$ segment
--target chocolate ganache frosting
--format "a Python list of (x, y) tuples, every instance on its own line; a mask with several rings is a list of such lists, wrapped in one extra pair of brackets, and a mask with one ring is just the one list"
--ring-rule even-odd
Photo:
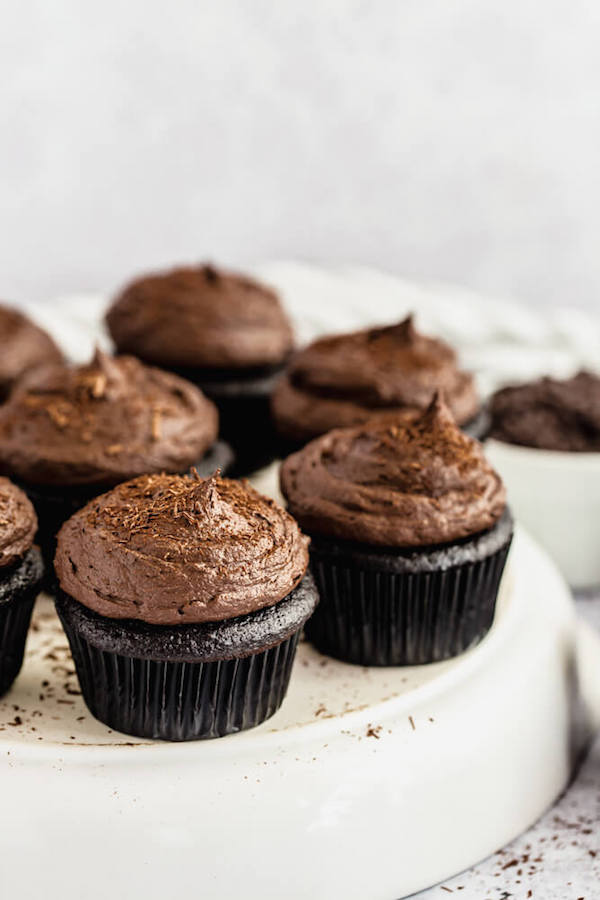
[(29, 370), (41, 364), (61, 362), (63, 358), (62, 353), (49, 335), (18, 310), (0, 305), (0, 398), (5, 397), (19, 377)]
[(245, 276), (219, 270), (209, 265), (176, 269), (140, 278), (129, 285), (114, 302), (106, 316), (108, 328), (119, 351), (131, 353), (147, 361), (167, 367), (214, 368), (235, 369), (278, 365), (288, 356), (293, 344), (292, 330), (277, 296), (272, 290)]
[(33, 507), (26, 495), (6, 478), (0, 476), (0, 569), (5, 568), (24, 556), (27, 551), (31, 548), (37, 528), (37, 518)]
[(184, 471), (199, 460), (218, 435), (218, 414), (213, 404), (192, 384), (170, 373), (146, 366), (130, 356), (111, 358), (98, 350), (91, 363), (83, 366), (54, 365), (38, 369), (24, 377), (0, 410), (0, 470), (28, 484), (65, 485), (90, 484), (111, 485), (145, 472)]
[(59, 534), (55, 566), (63, 591), (97, 613), (112, 618), (138, 619), (150, 624), (165, 625), (219, 621), (246, 614), (274, 604), (288, 595), (304, 576), (308, 563), (308, 539), (302, 535), (293, 518), (274, 502), (255, 491), (247, 482), (212, 477), (204, 480), (193, 477), (162, 475), (144, 476), (122, 484), (91, 502), (65, 523)]
[(272, 400), (273, 411), (278, 428), (284, 436), (294, 440), (307, 440), (334, 428), (359, 424), (380, 413), (394, 411), (411, 412), (425, 410), (436, 390), (443, 390), (449, 406), (460, 425), (477, 415), (479, 404), (472, 376), (458, 369), (456, 354), (445, 342), (422, 335), (415, 330), (411, 315), (399, 324), (322, 338), (311, 344), (295, 356), (275, 390)]
[(580, 452), (600, 452), (600, 376), (582, 370), (570, 379), (562, 380), (543, 378), (535, 382), (503, 388), (493, 396), (490, 407), (492, 420), (491, 437), (501, 441), (541, 449)]
[(281, 472), (281, 486), (291, 512), (307, 532), (373, 545), (392, 547), (420, 547), (448, 543), (489, 529), (500, 519), (505, 506), (505, 492), (501, 480), (485, 459), (481, 445), (461, 432), (444, 402), (436, 395), (426, 412), (409, 421), (404, 417), (376, 419), (357, 427), (335, 430), (311, 442), (284, 462)]

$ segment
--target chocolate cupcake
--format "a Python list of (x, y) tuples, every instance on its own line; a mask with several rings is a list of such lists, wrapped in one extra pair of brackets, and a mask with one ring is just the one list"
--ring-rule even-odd
[(275, 443), (269, 408), (270, 395), (293, 345), (292, 329), (276, 294), (265, 286), (247, 277), (205, 266), (179, 269), (138, 279), (129, 285), (114, 302), (106, 316), (107, 325), (118, 350), (136, 355), (142, 360), (171, 370), (196, 383), (219, 408), (222, 435), (233, 445), (236, 455), (236, 474), (244, 474), (269, 462), (275, 455)]
[(501, 577), (512, 536), (512, 521), (506, 506), (503, 484), (484, 458), (480, 444), (462, 433), (438, 394), (426, 412), (410, 421), (401, 416), (395, 423), (377, 419), (353, 428), (335, 430), (313, 441), (283, 463), (280, 482), (290, 510), (311, 539), (311, 566), (322, 601), (307, 626), (307, 635), (320, 651), (353, 663), (368, 665), (410, 665), (442, 660), (461, 653), (481, 639), (491, 626)]
[(232, 457), (230, 447), (217, 441), (218, 415), (214, 406), (195, 386), (172, 374), (144, 365), (132, 357), (112, 358), (98, 351), (89, 365), (73, 367), (61, 364), (39, 368), (21, 380), (0, 410), (0, 470), (14, 479), (25, 489), (36, 508), (39, 520), (38, 540), (50, 565), (54, 556), (55, 536), (65, 519), (95, 496), (118, 483), (147, 472), (185, 472), (195, 465), (202, 474), (211, 474), (217, 467), (226, 468)]
[(292, 452), (312, 439), (334, 428), (347, 427), (361, 424), (376, 416), (394, 414), (412, 414), (427, 409), (435, 390), (443, 390), (456, 421), (473, 437), (482, 438), (488, 420), (480, 405), (472, 376), (458, 369), (455, 352), (445, 342), (419, 334), (410, 316), (398, 324), (321, 338), (308, 346), (294, 357), (273, 393), (272, 410), (276, 426), (283, 440), (282, 451)]
[(37, 526), (36, 516), (32, 505), (24, 493), (7, 479), (0, 477), (0, 695), (4, 694), (10, 687), (19, 673), (23, 659), (25, 643), (34, 603), (41, 587), (43, 568), (40, 552), (32, 545)]
[(63, 357), (61, 351), (47, 333), (16, 309), (0, 305), (0, 400), (4, 400), (18, 379), (25, 373), (42, 364), (62, 362)]
[(540, 449), (567, 452), (600, 452), (600, 378), (593, 373), (582, 371), (565, 381), (546, 377), (530, 383), (505, 387), (494, 394), (490, 406), (491, 424), (490, 437), (502, 442)]
[(97, 718), (119, 731), (146, 737), (181, 740), (217, 737), (257, 725), (276, 711), (285, 696), (300, 630), (318, 601), (313, 581), (307, 573), (308, 542), (288, 513), (245, 483), (222, 479), (156, 475), (144, 476), (116, 487), (75, 514), (60, 530), (55, 566), (61, 589), (56, 604), (72, 649), (85, 702)]

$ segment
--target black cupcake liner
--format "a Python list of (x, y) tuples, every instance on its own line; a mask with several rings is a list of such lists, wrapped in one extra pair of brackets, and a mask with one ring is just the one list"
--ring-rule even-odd
[(489, 409), (487, 405), (483, 405), (475, 416), (461, 426), (461, 430), (469, 436), (481, 442), (487, 438), (491, 425), (491, 419)]
[(274, 714), (285, 698), (301, 629), (318, 600), (313, 579), (307, 575), (299, 586), (275, 606), (225, 622), (183, 626), (149, 626), (139, 622), (115, 621), (99, 617), (63, 593), (57, 597), (56, 606), (70, 644), (85, 702), (94, 716), (115, 730), (140, 737), (178, 741), (216, 738), (256, 726)]
[[(67, 519), (93, 499), (111, 488), (113, 485), (77, 485), (65, 486), (29, 484), (21, 482), (20, 486), (27, 494), (34, 506), (38, 517), (38, 529), (36, 540), (42, 552), (47, 572), (47, 589), (54, 593), (53, 564), (56, 547), (56, 536), (62, 525)], [(223, 475), (228, 474), (233, 465), (234, 459), (233, 449), (225, 442), (219, 440), (212, 445), (204, 456), (194, 467), (201, 477), (209, 477), (219, 468)]]
[(234, 447), (235, 461), (232, 470), (234, 477), (246, 475), (267, 465), (278, 456), (279, 443), (272, 419), (270, 405), (270, 397), (284, 367), (280, 366), (234, 370), (177, 369), (176, 372), (196, 384), (218, 407), (220, 434)]
[(216, 396), (209, 391), (205, 391), (218, 408), (221, 432), (234, 448), (235, 462), (231, 472), (234, 477), (242, 477), (266, 466), (277, 457), (278, 443), (271, 417), (270, 404), (270, 395), (256, 395), (246, 394), (238, 396)]
[(306, 626), (306, 636), (320, 652), (351, 663), (368, 666), (420, 665), (454, 657), (478, 643), (490, 629), (494, 618), (498, 590), (512, 538), (512, 518), (506, 513), (492, 530), (456, 544), (415, 551), (395, 551), (313, 537), (311, 545), (311, 567), (321, 599), (316, 611)]
[(25, 644), (35, 600), (41, 588), (43, 576), (43, 565), (40, 553), (36, 548), (32, 548), (22, 560), (0, 575), (0, 695), (6, 693), (16, 678), (22, 666)]
[(114, 730), (142, 737), (175, 741), (215, 738), (256, 726), (275, 713), (281, 704), (287, 690), (298, 639), (297, 634), (273, 648), (246, 658), (205, 663), (172, 662), (137, 659), (96, 649), (65, 626), (75, 662), (84, 699), (92, 714)]

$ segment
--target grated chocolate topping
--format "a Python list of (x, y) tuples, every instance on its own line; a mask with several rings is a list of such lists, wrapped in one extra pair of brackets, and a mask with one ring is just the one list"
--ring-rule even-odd
[(170, 373), (146, 366), (130, 356), (113, 358), (98, 350), (90, 364), (75, 367), (59, 364), (38, 369), (24, 377), (0, 411), (0, 470), (27, 483), (68, 485), (83, 484), (111, 485), (146, 472), (184, 471), (200, 459), (217, 437), (218, 417), (215, 406), (192, 384)]
[(62, 589), (94, 612), (113, 618), (139, 619), (150, 624), (174, 624), (218, 621), (245, 614), (279, 602), (300, 582), (308, 566), (308, 542), (291, 516), (276, 503), (255, 491), (247, 482), (214, 477), (161, 475), (147, 475), (120, 485), (88, 504), (61, 527), (55, 565)]
[(9, 566), (24, 556), (27, 551), (31, 548), (37, 528), (37, 518), (33, 507), (26, 494), (4, 477), (0, 477), (0, 569)]
[(460, 431), (439, 392), (424, 413), (411, 418), (392, 416), (373, 420), (358, 427), (335, 430), (311, 442), (284, 462), (281, 472), (281, 486), (291, 512), (308, 533), (319, 534), (375, 545), (394, 547), (421, 547), (451, 542), (490, 529), (500, 518), (505, 506), (505, 492), (501, 480), (485, 459), (481, 445)]

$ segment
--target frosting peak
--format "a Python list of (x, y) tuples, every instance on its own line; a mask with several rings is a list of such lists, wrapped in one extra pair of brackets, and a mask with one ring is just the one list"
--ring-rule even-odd
[(419, 336), (414, 323), (414, 315), (411, 313), (404, 319), (393, 325), (370, 329), (367, 333), (367, 340), (372, 343), (381, 339), (394, 341), (400, 344), (416, 344)]
[(412, 315), (396, 324), (322, 338), (309, 345), (294, 358), (274, 394), (273, 409), (282, 432), (290, 438), (303, 440), (337, 427), (359, 424), (382, 412), (414, 413), (426, 409), (435, 390), (443, 390), (456, 420), (462, 425), (474, 416), (478, 408), (478, 401), (472, 376), (458, 369), (457, 358), (451, 347), (442, 341), (422, 335), (416, 330)]
[(281, 486), (291, 511), (305, 531), (375, 545), (401, 547), (427, 546), (448, 543), (491, 528), (502, 514), (505, 504), (505, 492), (500, 479), (486, 460), (480, 444), (462, 433), (454, 421), (451, 412), (438, 392), (424, 413), (417, 417), (383, 417), (353, 428), (335, 430), (313, 441), (284, 462), (281, 474)]
[(46, 484), (89, 484), (110, 485), (145, 472), (162, 471), (184, 471), (200, 459), (217, 437), (218, 419), (215, 407), (196, 387), (173, 374), (145, 366), (133, 357), (113, 358), (97, 350), (90, 364), (74, 367), (60, 364), (37, 369), (22, 380), (0, 410), (0, 469), (26, 482)]
[(119, 351), (132, 353), (149, 362), (176, 368), (240, 368), (279, 365), (292, 349), (293, 340), (291, 328), (276, 294), (264, 285), (247, 277), (218, 269), (210, 264), (196, 267), (182, 267), (140, 278), (133, 282), (117, 297), (106, 316), (107, 325)]
[(10, 565), (24, 556), (27, 551), (31, 548), (37, 528), (37, 519), (32, 504), (24, 493), (7, 479), (0, 476), (0, 569)]
[(308, 564), (308, 542), (290, 515), (271, 500), (259, 494), (247, 483), (215, 477), (204, 480), (194, 476), (150, 475), (127, 482), (91, 502), (66, 522), (59, 534), (55, 567), (63, 590), (99, 614), (114, 618), (139, 619), (151, 624), (178, 624), (229, 619), (279, 602), (301, 581)]

